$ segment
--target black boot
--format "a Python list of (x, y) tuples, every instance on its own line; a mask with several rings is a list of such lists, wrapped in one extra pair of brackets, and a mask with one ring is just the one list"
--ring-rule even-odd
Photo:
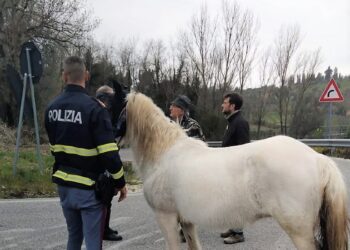
[(119, 235), (112, 232), (110, 233), (105, 233), (103, 237), (103, 240), (110, 241), (121, 241), (123, 239), (122, 236)]
[(118, 235), (118, 231), (116, 230), (111, 229), (109, 226), (111, 212), (111, 208), (112, 204), (111, 203), (106, 207), (107, 209), (106, 211), (105, 226), (103, 240), (112, 241), (118, 241), (122, 240), (122, 236)]
[(109, 227), (108, 226), (105, 230), (105, 234), (114, 233), (114, 234), (118, 234), (118, 231), (113, 229)]

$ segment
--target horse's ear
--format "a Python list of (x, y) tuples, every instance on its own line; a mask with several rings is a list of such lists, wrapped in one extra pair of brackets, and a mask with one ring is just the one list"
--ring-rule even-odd
[(114, 96), (112, 104), (112, 123), (115, 125), (121, 112), (125, 106), (126, 104), (126, 96), (128, 92), (126, 87), (121, 83), (117, 80), (112, 78), (108, 80), (112, 83), (114, 91)]
[(117, 80), (112, 78), (111, 80), (110, 78), (110, 82), (112, 82), (114, 91), (116, 96), (120, 98), (125, 100), (126, 95), (130, 92), (128, 88), (122, 83)]

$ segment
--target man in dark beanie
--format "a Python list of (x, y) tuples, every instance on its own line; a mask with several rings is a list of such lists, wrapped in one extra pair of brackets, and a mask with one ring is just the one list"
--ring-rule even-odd
[(204, 140), (205, 138), (201, 128), (198, 122), (195, 120), (189, 117), (189, 112), (192, 105), (190, 100), (187, 96), (183, 95), (179, 95), (172, 101), (169, 111), (170, 109), (170, 116), (172, 120), (180, 124), (180, 125), (185, 131), (189, 137), (200, 138), (198, 139)]
[[(200, 126), (198, 122), (195, 120), (189, 117), (189, 113), (191, 106), (192, 105), (190, 100), (187, 96), (183, 95), (179, 95), (173, 100), (169, 109), (170, 111), (170, 116), (173, 121), (179, 123), (179, 124), (185, 131), (188, 136), (191, 137), (200, 139), (204, 141), (205, 139), (204, 135)], [(180, 232), (179, 230), (180, 237), (182, 242), (186, 242), (186, 240), (182, 230), (180, 226)], [(181, 222), (180, 225), (181, 226)]]

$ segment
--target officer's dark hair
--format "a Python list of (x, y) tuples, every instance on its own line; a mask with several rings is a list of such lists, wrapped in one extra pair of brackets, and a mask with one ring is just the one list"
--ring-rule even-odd
[(74, 82), (75, 81), (79, 81), (83, 79), (84, 79), (84, 74), (86, 70), (84, 60), (77, 56), (71, 56), (65, 59), (63, 67), (64, 73), (68, 75), (70, 80)]
[(235, 93), (231, 92), (233, 93), (229, 93), (224, 95), (224, 99), (228, 98), (230, 104), (234, 104), (235, 106), (235, 110), (237, 110), (241, 109), (241, 108), (243, 104), (243, 100), (241, 96), (239, 94)]

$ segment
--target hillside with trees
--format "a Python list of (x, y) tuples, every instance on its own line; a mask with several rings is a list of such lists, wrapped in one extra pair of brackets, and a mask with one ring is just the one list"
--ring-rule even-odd
[[(332, 138), (348, 138), (350, 134), (348, 123), (349, 114), (350, 76), (344, 75), (334, 64), (325, 69), (319, 68), (322, 56), (322, 50), (307, 51), (303, 50), (300, 35), (300, 27), (296, 25), (281, 27), (270, 47), (264, 48), (259, 43), (259, 22), (253, 13), (230, 1), (224, 1), (220, 14), (215, 18), (210, 16), (204, 5), (178, 35), (176, 40), (169, 44), (161, 40), (152, 40), (142, 41), (131, 38), (121, 39), (117, 44), (97, 43), (92, 37), (92, 33), (99, 21), (93, 18), (90, 10), (83, 6), (83, 1), (60, 0), (56, 1), (42, 0), (29, 1), (25, 0), (0, 0), (0, 121), (13, 129), (18, 123), (19, 106), (6, 78), (6, 65), (10, 64), (19, 69), (18, 57), (21, 45), (28, 40), (33, 40), (42, 51), (44, 63), (44, 75), (41, 80), (35, 87), (40, 124), (43, 129), (43, 111), (50, 100), (64, 88), (60, 77), (62, 60), (68, 55), (76, 54), (84, 58), (91, 77), (86, 88), (92, 96), (101, 84), (110, 84), (109, 79), (117, 79), (133, 90), (139, 91), (149, 96), (167, 113), (171, 101), (179, 94), (185, 94), (191, 99), (195, 107), (191, 113), (200, 123), (208, 140), (221, 140), (226, 123), (221, 112), (222, 95), (230, 91), (236, 91), (242, 94), (245, 102), (243, 112), (251, 124), (252, 140), (279, 134), (285, 134), (298, 138), (326, 138), (327, 133), (328, 104), (317, 102), (330, 78), (336, 79), (345, 99), (344, 103), (333, 103)], [(26, 125), (31, 126), (28, 120)]]

